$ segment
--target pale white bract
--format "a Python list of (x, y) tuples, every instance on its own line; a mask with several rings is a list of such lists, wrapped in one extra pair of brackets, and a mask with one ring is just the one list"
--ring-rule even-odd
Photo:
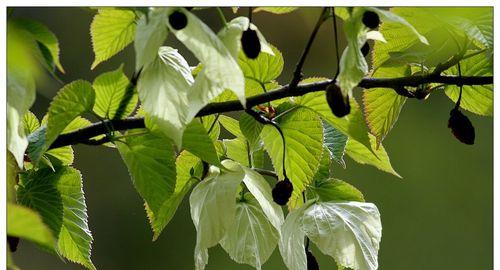
[(291, 212), (287, 217), (282, 229), (282, 237), (280, 241), (280, 251), (285, 263), (290, 270), (306, 269), (307, 262), (305, 252), (304, 239), (305, 235), (325, 254), (334, 258), (338, 265), (356, 270), (374, 270), (378, 268), (378, 252), (382, 229), (379, 212), (375, 204), (360, 202), (315, 202), (310, 201), (302, 207)]
[(165, 135), (171, 138), (180, 149), (182, 142), (182, 135), (187, 125), (186, 117), (188, 108), (187, 93), (187, 89), (190, 87), (194, 80), (191, 74), (189, 66), (183, 57), (174, 48), (164, 46), (159, 48), (157, 58), (145, 67), (138, 82), (138, 93), (144, 109)]
[[(191, 216), (197, 231), (197, 240), (195, 250), (195, 269), (204, 269), (208, 261), (208, 249), (220, 242), (221, 245), (235, 262), (250, 264), (259, 269), (271, 255), (279, 240), (281, 226), (283, 222), (283, 213), (279, 206), (272, 203), (271, 187), (261, 175), (231, 160), (223, 160), (223, 169), (212, 166), (207, 177), (195, 187), (190, 197)], [(237, 202), (237, 188), (243, 180), (250, 192), (244, 199)]]

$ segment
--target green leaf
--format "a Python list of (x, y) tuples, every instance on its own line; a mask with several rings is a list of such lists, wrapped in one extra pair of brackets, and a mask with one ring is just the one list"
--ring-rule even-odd
[(346, 268), (374, 270), (378, 268), (378, 253), (382, 232), (382, 228), (379, 211), (375, 205), (371, 203), (349, 202), (344, 203), (324, 202), (318, 202), (307, 208), (302, 218), (302, 228), (311, 241), (319, 248), (321, 252), (334, 258), (338, 265)]
[(42, 219), (38, 213), (28, 208), (9, 202), (7, 204), (7, 235), (17, 237), (31, 241), (40, 245), (49, 250), (54, 250), (55, 246), (55, 240), (50, 229), (42, 220)]
[(260, 149), (262, 147), (261, 145), (260, 134), (264, 126), (264, 125), (258, 122), (251, 116), (249, 114), (243, 113), (240, 117), (239, 121), (239, 125), (241, 132), (248, 141), (250, 145), (250, 149), (253, 151)]
[(216, 115), (208, 115), (200, 118), (203, 125), (207, 132), (209, 132), (209, 137), (214, 141), (215, 141), (219, 138), (220, 132), (220, 124)]
[[(493, 85), (474, 85), (472, 86), (463, 86), (461, 104), (460, 102), (460, 107), (476, 114), (484, 116), (493, 116)], [(484, 53), (468, 58), (460, 62), (462, 75), (465, 76), (493, 76), (493, 64), (490, 58)], [(445, 93), (452, 101), (456, 103), (461, 89), (457, 86), (447, 85), (445, 89)], [(458, 76), (458, 67), (453, 67), (443, 73), (448, 74), (452, 74)]]
[(213, 140), (208, 135), (207, 131), (197, 118), (195, 119), (187, 126), (183, 136), (183, 148), (207, 162), (214, 165), (219, 165), (220, 161), (215, 148)]
[(429, 43), (426, 38), (426, 37), (419, 33), (416, 28), (402, 17), (393, 12), (378, 8), (370, 7), (365, 8), (367, 9), (376, 12), (380, 16), (382, 21), (385, 22), (393, 22), (401, 24), (403, 27), (408, 28), (405, 30), (410, 30), (411, 33), (418, 38), (420, 42), (424, 44), (429, 45)]
[(123, 72), (123, 64), (117, 70), (101, 74), (93, 81), (93, 87), (95, 90), (95, 102), (93, 110), (99, 117), (110, 119), (116, 119), (126, 117), (130, 115), (136, 107), (138, 99), (137, 95), (131, 86), (128, 79)]
[[(376, 43), (374, 49), (373, 64), (376, 69), (390, 59), (393, 62), (399, 59), (403, 59), (406, 63), (408, 58), (413, 56), (412, 62), (420, 62), (424, 63), (428, 66), (433, 66), (446, 60), (453, 55), (459, 52), (465, 42), (457, 44), (457, 40), (463, 40), (467, 37), (480, 47), (490, 48), (492, 22), (491, 17), (492, 12), (491, 8), (477, 8), (473, 9), (465, 8), (408, 8), (395, 8), (391, 9), (392, 13), (397, 15), (403, 18), (416, 28), (420, 33), (425, 35), (429, 42), (430, 46), (418, 46), (419, 40), (410, 32), (396, 23), (383, 23), (380, 29), (388, 41), (386, 44)], [(406, 59), (401, 57), (406, 55)]]
[(49, 168), (46, 168), (35, 171), (30, 171), (20, 174), (20, 180), (17, 192), (17, 199), (19, 203), (32, 209), (39, 213), (43, 221), (52, 231), (53, 235), (58, 236), (60, 232), (63, 221), (63, 204), (61, 196), (55, 185), (57, 181), (61, 176), (61, 171), (53, 171)]
[(40, 124), (38, 119), (31, 111), (27, 111), (24, 115), (22, 124), (23, 124), (25, 134), (29, 135), (30, 134), (32, 133), (40, 127)]
[(182, 56), (174, 49), (170, 47), (160, 47), (157, 58), (152, 62), (144, 67), (139, 79), (137, 89), (144, 110), (150, 116), (153, 121), (166, 136), (172, 139), (179, 148), (182, 143), (182, 135), (188, 123), (186, 118), (189, 108), (187, 96), (187, 92), (194, 80), (188, 64)]
[(227, 170), (222, 172), (217, 167), (211, 166), (207, 177), (194, 188), (189, 199), (191, 208), (191, 216), (197, 232), (197, 237), (195, 251), (195, 268), (199, 270), (203, 269), (208, 262), (208, 249), (218, 243), (224, 236), (233, 224), (236, 211), (236, 193), (239, 185), (244, 178), (244, 174), (241, 168), (233, 162), (226, 160), (221, 163), (228, 166)]
[(298, 7), (258, 7), (253, 10), (254, 13), (257, 12), (263, 11), (271, 13), (280, 15), (281, 14), (285, 14), (290, 13), (298, 9)]
[(47, 128), (45, 145), (45, 149), (47, 149), (57, 137), (72, 121), (83, 113), (91, 111), (94, 104), (95, 97), (95, 93), (90, 83), (82, 80), (77, 80), (66, 85), (61, 89), (51, 103), (48, 111)]
[(27, 31), (32, 34), (34, 39), (42, 45), (48, 50), (51, 59), (57, 68), (64, 74), (64, 70), (60, 62), (59, 55), (60, 51), (59, 47), (59, 43), (56, 36), (52, 33), (48, 27), (37, 21), (28, 19), (16, 19), (16, 23), (18, 24)]
[(249, 159), (249, 153), (247, 142), (244, 138), (240, 137), (238, 137), (234, 139), (224, 139), (223, 142), (225, 149), (225, 153), (227, 157), (245, 166), (250, 166)]
[(345, 169), (346, 167), (344, 159), (343, 160), (346, 145), (347, 143), (348, 137), (336, 129), (329, 123), (325, 121), (322, 121), (323, 126), (324, 138), (324, 145), (329, 154), (330, 157), (338, 163)]
[[(341, 132), (349, 137), (349, 139), (355, 140), (362, 144), (369, 150), (372, 150), (368, 136), (368, 132), (362, 112), (358, 104), (354, 98), (350, 98), (350, 103), (351, 111), (347, 116), (340, 118), (333, 115), (326, 101), (326, 95), (324, 91), (309, 93), (301, 97), (296, 99), (296, 103), (301, 106), (308, 108), (315, 112), (334, 127)], [(313, 80), (319, 80), (316, 78), (305, 82), (309, 82)]]
[(225, 129), (231, 133), (233, 135), (237, 137), (245, 137), (240, 129), (239, 122), (236, 120), (230, 117), (224, 115), (220, 115), (219, 117), (219, 121)]
[(174, 192), (176, 175), (175, 160), (175, 153), (170, 141), (162, 136), (151, 133), (143, 135), (139, 135), (129, 132), (124, 142), (118, 141), (116, 143), (118, 150), (127, 166), (133, 182), (137, 190), (146, 203), (153, 214), (157, 213), (167, 198)]
[(6, 170), (7, 171), (6, 178), (6, 190), (7, 202), (15, 202), (16, 200), (16, 187), (18, 180), (18, 175), (21, 171), (17, 165), (17, 163), (14, 157), (11, 153), (7, 151), (7, 155)]
[(154, 241), (158, 238), (160, 234), (173, 217), (184, 197), (196, 181), (195, 179), (191, 177), (190, 170), (200, 162), (200, 159), (186, 151), (182, 151), (176, 159), (176, 170), (177, 174), (174, 193), (167, 198), (156, 213), (153, 213), (146, 203), (146, 209), (150, 223), (154, 233), (153, 240)]
[(271, 224), (255, 199), (250, 196), (246, 196), (245, 200), (237, 203), (236, 208), (235, 220), (234, 224), (230, 226), (226, 234), (220, 243), (223, 248), (230, 256), (236, 262), (250, 265), (258, 269), (267, 261), (273, 252), (279, 240), (279, 231)]
[[(362, 99), (365, 111), (365, 115), (366, 121), (371, 133), (377, 138), (377, 147), (383, 141), (385, 137), (393, 127), (398, 119), (400, 113), (407, 99), (407, 98), (396, 93), (393, 89), (385, 88), (363, 89), (363, 99)], [(382, 67), (377, 70), (373, 77), (380, 77), (384, 78), (397, 77), (403, 77), (408, 74), (404, 71), (407, 69), (403, 66), (398, 67)]]
[(370, 135), (370, 139), (373, 151), (373, 152), (364, 147), (365, 146), (354, 140), (348, 140), (346, 147), (346, 151), (347, 155), (357, 162), (361, 164), (366, 164), (371, 165), (381, 170), (392, 174), (398, 177), (402, 178), (393, 168), (390, 162), (389, 157), (382, 144), (379, 145), (377, 150), (377, 145), (376, 138), (372, 135)]
[(281, 74), (283, 69), (284, 63), (283, 57), (280, 51), (275, 47), (271, 45), (272, 50), (274, 55), (266, 53), (260, 53), (256, 59), (250, 59), (242, 52), (239, 53), (238, 62), (242, 70), (245, 77), (249, 79), (254, 80), (263, 84), (268, 83), (277, 78)]
[(302, 270), (307, 269), (307, 261), (304, 242), (305, 234), (302, 228), (301, 220), (307, 208), (311, 205), (312, 201), (307, 201), (304, 205), (297, 209), (292, 210), (287, 216), (281, 230), (281, 236), (279, 244), (279, 249), (284, 262), (289, 270)]
[(61, 195), (64, 209), (64, 216), (61, 231), (59, 235), (58, 246), (59, 253), (64, 257), (73, 262), (78, 263), (92, 270), (96, 269), (91, 260), (91, 250), (92, 236), (88, 224), (88, 218), (84, 195), (81, 175), (79, 171), (70, 167), (62, 167), (60, 170), (60, 177), (56, 180), (57, 188)]
[[(290, 179), (293, 185), (293, 193), (290, 202), (290, 206), (294, 207), (296, 203), (295, 200), (301, 199), (301, 194), (312, 180), (319, 166), (323, 150), (323, 130), (320, 118), (313, 112), (304, 108), (298, 108), (280, 117), (278, 122), (284, 135), (286, 148), (285, 153), (285, 163), (287, 175)], [(280, 179), (283, 179), (283, 142), (279, 133), (275, 127), (270, 125), (265, 125), (261, 133), (261, 137), (264, 143), (264, 147), (268, 153), (275, 169), (278, 174)]]
[[(332, 172), (332, 161), (330, 155), (326, 152), (329, 151), (325, 148), (323, 151), (323, 154), (320, 161), (320, 165), (314, 177), (312, 182), (311, 187), (314, 187), (315, 183), (324, 179), (325, 179), (329, 178)], [(307, 194), (307, 189), (306, 191), (306, 196)]]
[(100, 63), (110, 58), (122, 50), (134, 40), (136, 30), (136, 26), (135, 22), (136, 16), (134, 12), (129, 10), (105, 8), (101, 8), (95, 16), (91, 24), (90, 30), (93, 48), (95, 55), (95, 59), (91, 67), (92, 70)]
[(136, 55), (136, 71), (153, 61), (160, 46), (162, 46), (167, 36), (168, 32), (166, 21), (168, 20), (167, 13), (165, 8), (155, 8), (146, 15), (141, 16), (137, 23), (137, 28), (134, 42), (134, 46)]
[(10, 67), (7, 76), (7, 148), (14, 156), (19, 167), (23, 168), (24, 153), (28, 145), (28, 141), (22, 123), (23, 117), (35, 100), (35, 84), (34, 80), (29, 73), (10, 72)]
[(364, 197), (362, 193), (358, 189), (351, 185), (341, 180), (332, 178), (329, 178), (316, 181), (313, 190), (319, 197), (320, 200), (325, 202), (332, 201), (352, 201), (365, 202)]

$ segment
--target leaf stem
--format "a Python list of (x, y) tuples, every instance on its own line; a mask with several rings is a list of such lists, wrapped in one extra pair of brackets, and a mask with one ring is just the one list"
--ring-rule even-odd
[(227, 21), (223, 12), (221, 8), (219, 7), (218, 7), (215, 9), (219, 12), (218, 13), (220, 19), (223, 24), (224, 28), (228, 27), (227, 26)]

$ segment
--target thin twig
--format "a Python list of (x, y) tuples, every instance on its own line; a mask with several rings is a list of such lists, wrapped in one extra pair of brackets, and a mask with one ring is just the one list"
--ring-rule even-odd
[(332, 17), (334, 36), (335, 47), (336, 57), (337, 69), (334, 78), (335, 81), (340, 72), (340, 59), (339, 52), (338, 35), (336, 17), (334, 7), (331, 8), (332, 13)]
[(278, 174), (277, 176), (276, 172), (268, 170), (257, 168), (253, 168), (253, 170), (263, 175), (265, 175), (273, 177), (277, 179), (278, 179)]
[(311, 34), (304, 50), (298, 62), (297, 62), (295, 70), (293, 74), (293, 77), (289, 85), (290, 85), (292, 89), (296, 87), (302, 78), (302, 69), (310, 49), (312, 45), (318, 31), (320, 27), (325, 20), (325, 14), (327, 10), (326, 6), (322, 11), (320, 16)]

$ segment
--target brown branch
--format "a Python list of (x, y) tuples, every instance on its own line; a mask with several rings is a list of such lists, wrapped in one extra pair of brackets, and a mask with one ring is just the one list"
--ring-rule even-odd
[[(357, 86), (367, 89), (372, 88), (384, 88), (390, 91), (404, 87), (416, 87), (422, 84), (429, 83), (441, 83), (449, 85), (487, 85), (493, 83), (493, 76), (486, 76), (482, 77), (474, 76), (462, 76), (462, 77), (447, 75), (430, 74), (395, 78), (364, 78)], [(145, 128), (144, 118), (127, 118), (125, 119), (118, 119), (101, 121), (81, 129), (65, 134), (59, 136), (50, 147), (51, 149), (81, 143), (85, 144), (89, 142), (91, 138), (108, 133), (107, 126), (112, 126), (114, 130), (124, 130), (141, 128)], [(275, 90), (247, 98), (247, 107), (250, 108), (257, 105), (287, 97), (296, 96), (301, 96), (312, 92), (323, 91), (334, 80), (325, 80), (323, 81), (305, 84), (300, 84), (290, 91), (290, 87), (286, 85)], [(244, 110), (240, 102), (238, 100), (207, 104), (197, 115), (199, 117), (219, 113)], [(101, 138), (100, 142), (104, 143), (110, 140)]]

